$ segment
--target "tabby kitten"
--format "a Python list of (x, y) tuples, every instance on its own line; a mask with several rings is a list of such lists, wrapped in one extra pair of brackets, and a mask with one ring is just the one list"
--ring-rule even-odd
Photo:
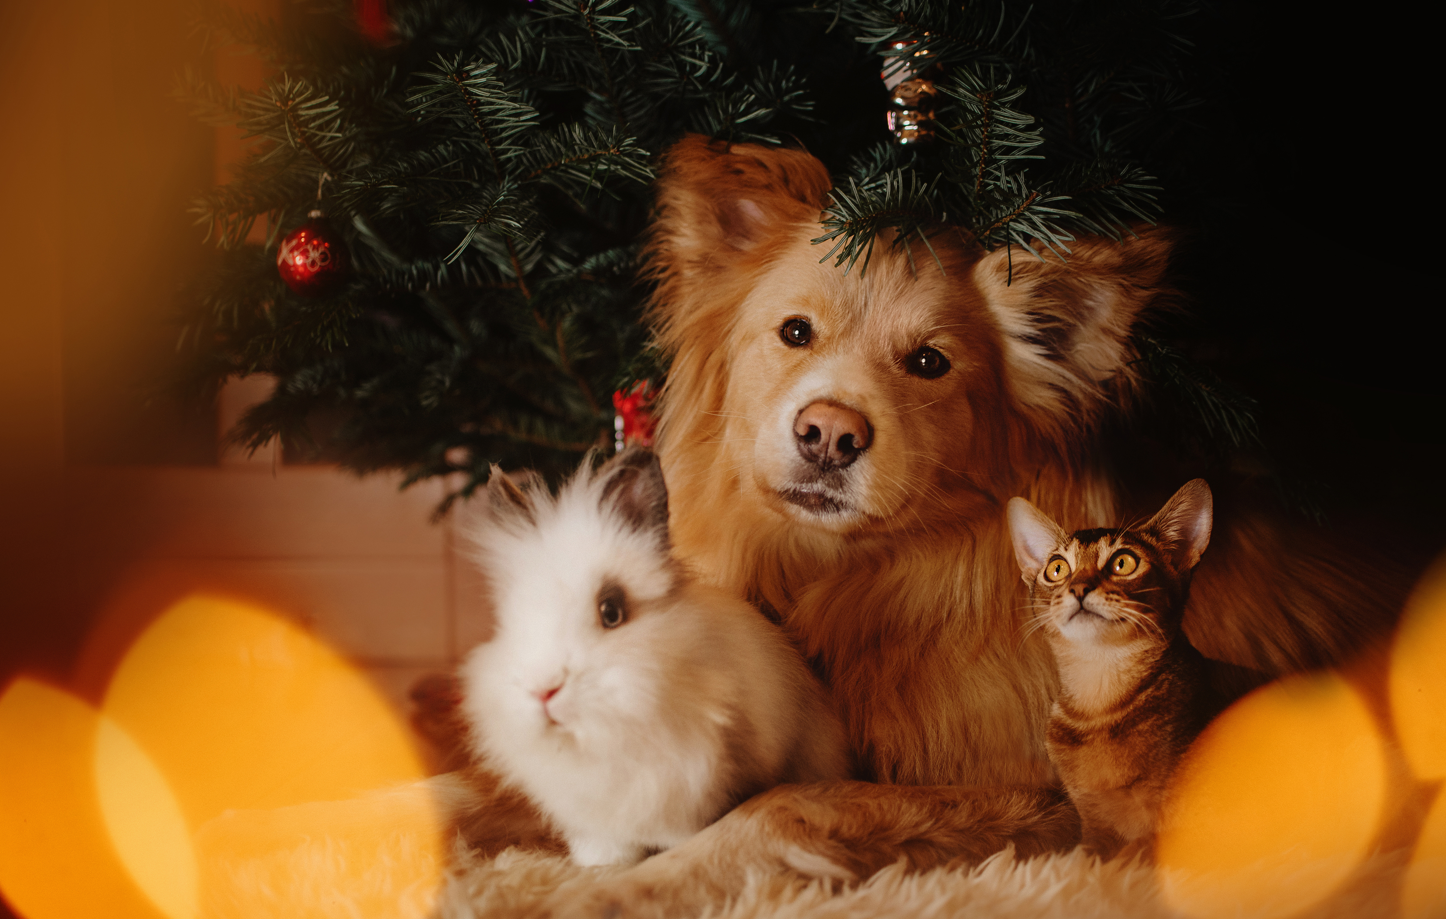
[(1047, 737), (1048, 752), (1081, 816), (1085, 845), (1107, 858), (1129, 844), (1149, 851), (1170, 777), (1183, 753), (1208, 722), (1238, 696), (1266, 679), (1262, 673), (1204, 658), (1183, 635), (1181, 624), (1191, 575), (1209, 541), (1212, 525), (1212, 494), (1207, 484), (1199, 478), (1184, 485), (1150, 521), (1136, 528), (1082, 530), (1070, 535), (1028, 501), (1017, 496), (1008, 503), (1008, 518), (1017, 560), (1036, 600), (1045, 604), (1039, 620), (1053, 648), (1062, 688), (1053, 709)]

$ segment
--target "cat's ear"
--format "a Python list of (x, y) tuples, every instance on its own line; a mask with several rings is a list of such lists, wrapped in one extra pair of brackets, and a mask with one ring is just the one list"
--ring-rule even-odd
[(1213, 496), (1208, 484), (1202, 479), (1194, 479), (1182, 486), (1153, 518), (1146, 524), (1145, 529), (1153, 530), (1167, 546), (1180, 570), (1188, 571), (1198, 563), (1209, 542), (1213, 524)]
[(500, 518), (519, 517), (530, 522), (535, 519), (535, 511), (531, 493), (540, 483), (540, 479), (532, 472), (525, 473), (520, 484), (501, 470), (499, 466), (493, 464), (490, 468), (487, 486), (489, 506), (493, 515)]
[(1007, 504), (1007, 516), (1016, 558), (1026, 582), (1032, 582), (1051, 555), (1064, 541), (1066, 534), (1051, 518), (1022, 497), (1014, 497)]
[(659, 532), (664, 542), (668, 540), (668, 494), (661, 467), (656, 455), (650, 448), (630, 447), (603, 466), (597, 474), (603, 481), (600, 499), (604, 504), (612, 502), (613, 507), (634, 529)]

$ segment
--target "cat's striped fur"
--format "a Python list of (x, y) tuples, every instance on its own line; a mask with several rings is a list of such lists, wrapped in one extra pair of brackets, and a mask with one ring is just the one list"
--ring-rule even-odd
[(1106, 856), (1133, 842), (1146, 846), (1153, 837), (1169, 782), (1181, 756), (1204, 727), (1242, 692), (1263, 680), (1264, 674), (1205, 658), (1186, 638), (1181, 627), (1191, 575), (1209, 541), (1212, 521), (1212, 494), (1203, 479), (1185, 484), (1155, 517), (1139, 527), (1080, 530), (1070, 535), (1022, 497), (1009, 503), (1009, 518), (1016, 556), (1039, 609), (1037, 621), (1054, 651), (1062, 685), (1048, 725), (1047, 750), (1081, 816), (1084, 842)]

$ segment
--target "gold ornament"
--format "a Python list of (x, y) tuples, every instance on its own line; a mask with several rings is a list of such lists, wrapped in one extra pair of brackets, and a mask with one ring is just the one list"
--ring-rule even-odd
[[(934, 118), (937, 90), (931, 77), (933, 68), (928, 50), (920, 50), (911, 55), (917, 60), (900, 57), (891, 58), (888, 66), (881, 72), (881, 76), (890, 92), (889, 107), (886, 117), (889, 130), (898, 144), (915, 144), (929, 142), (935, 137)], [(898, 41), (889, 46), (893, 52), (902, 52), (917, 43), (910, 41)]]

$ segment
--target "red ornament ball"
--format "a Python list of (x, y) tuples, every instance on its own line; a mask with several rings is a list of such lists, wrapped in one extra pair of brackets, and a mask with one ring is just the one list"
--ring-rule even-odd
[(303, 296), (313, 297), (325, 295), (345, 282), (347, 274), (347, 255), (342, 241), (321, 218), (320, 211), (312, 211), (310, 220), (283, 238), (277, 252), (277, 264), (280, 275), (291, 290)]
[(615, 413), (615, 448), (619, 453), (628, 445), (652, 446), (657, 421), (650, 408), (656, 392), (647, 380), (634, 384), (630, 389), (614, 391), (613, 398)]

